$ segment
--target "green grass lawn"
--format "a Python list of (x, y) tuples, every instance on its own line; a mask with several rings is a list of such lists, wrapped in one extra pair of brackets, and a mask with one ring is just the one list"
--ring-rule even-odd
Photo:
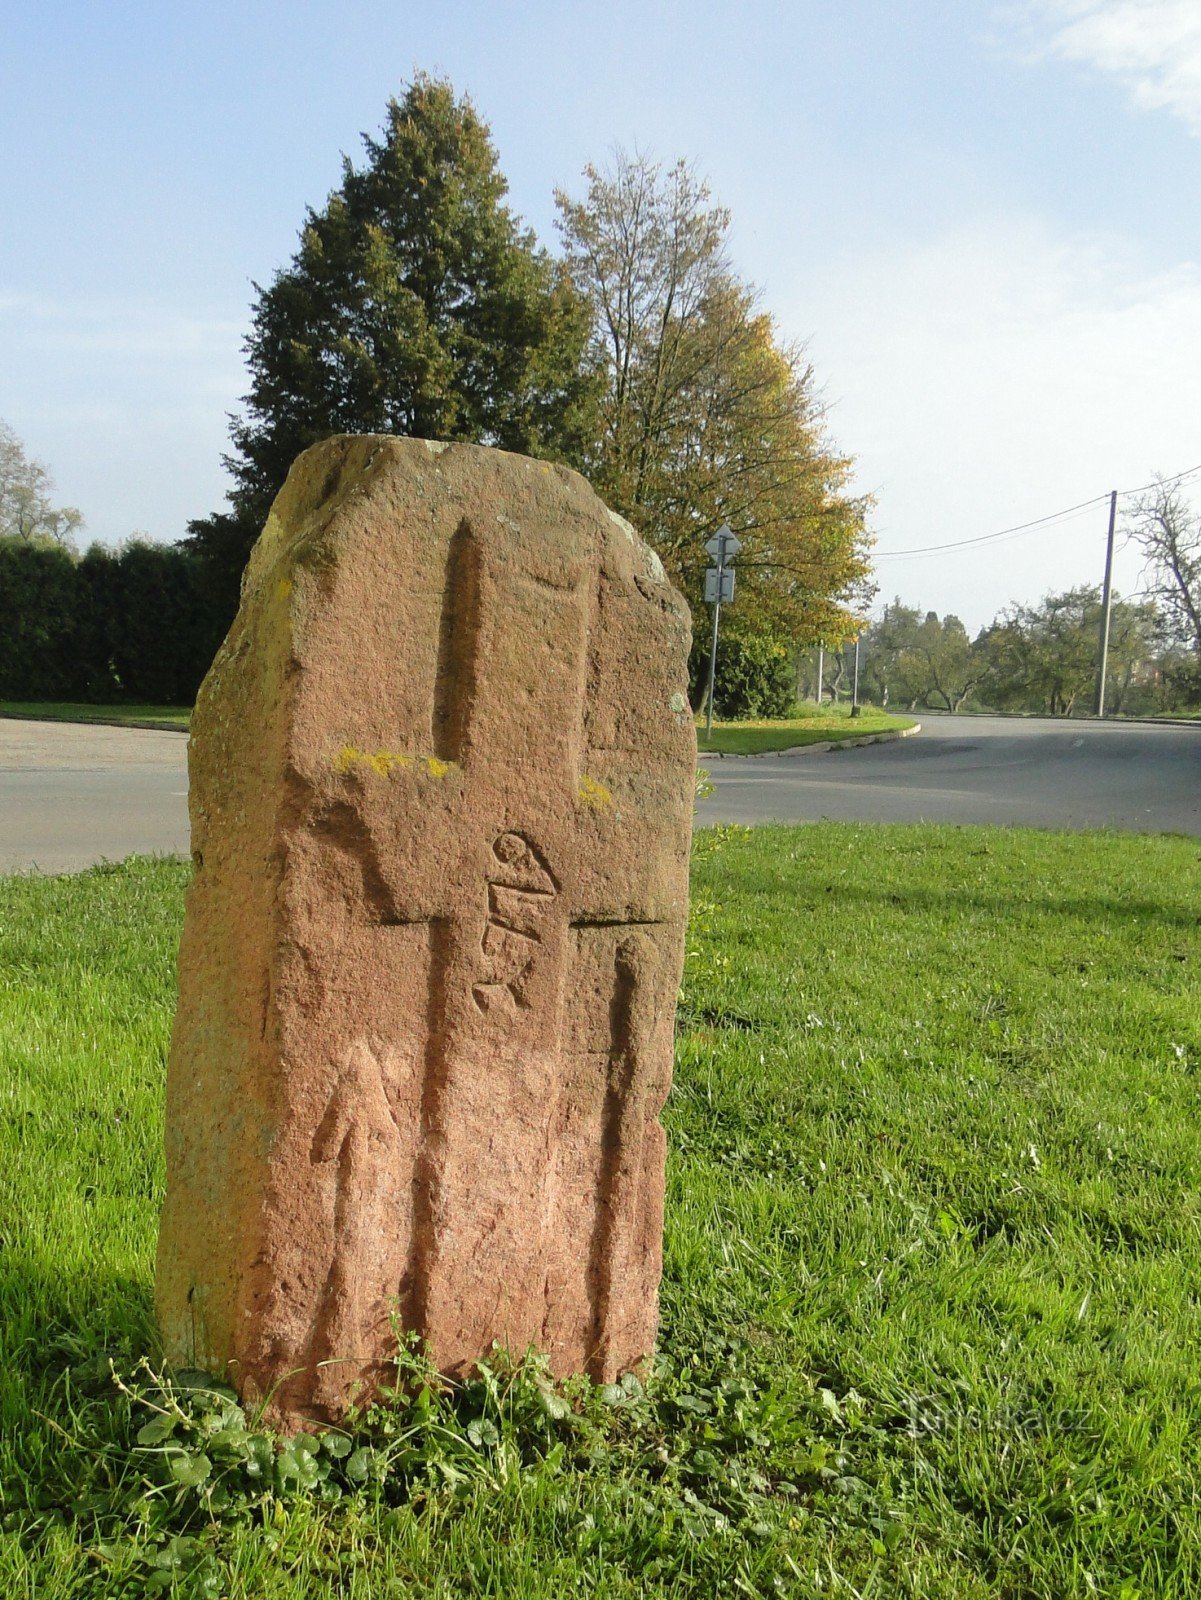
[(187, 707), (168, 707), (153, 705), (95, 705), (82, 703), (16, 702), (0, 701), (0, 716), (9, 715), (70, 722), (107, 722), (134, 723), (149, 721), (185, 728), (189, 725), (191, 709)]
[(831, 741), (837, 741), (913, 727), (915, 718), (891, 715), (874, 707), (864, 705), (858, 718), (851, 719), (849, 705), (805, 706), (794, 718), (774, 720), (753, 720), (715, 724), (711, 734), (706, 738), (703, 717), (698, 724), (698, 747), (701, 752), (734, 755), (755, 754)]
[[(1201, 844), (1184, 838), (824, 825), (701, 831), (695, 845), (693, 913), (672, 1099), (661, 1364), (647, 1396), (577, 1396), (570, 1415), (526, 1377), (401, 1414), (406, 1442), (376, 1417), (370, 1450), (288, 1478), (270, 1456), (240, 1474), (226, 1509), (205, 1509), (220, 1472), (198, 1487), (164, 1472), (164, 1456), (134, 1443), (153, 1415), (113, 1386), (108, 1361), (129, 1387), (139, 1356), (153, 1355), (152, 1258), (161, 1184), (161, 1103), (185, 865), (149, 860), (68, 877), (0, 879), (0, 1595), (28, 1600), (159, 1594), (255, 1600), (406, 1596), (605, 1597), (812, 1595), (978, 1600), (1195, 1598), (1201, 1585)], [(238, 1420), (191, 1409), (184, 1479), (202, 1446), (218, 1465), (243, 1445)]]

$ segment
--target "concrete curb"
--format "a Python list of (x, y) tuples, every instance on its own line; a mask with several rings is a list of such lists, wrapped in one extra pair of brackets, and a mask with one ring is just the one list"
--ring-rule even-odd
[(836, 740), (830, 740), (766, 751), (740, 753), (697, 750), (698, 763), (713, 760), (751, 760), (777, 756), (797, 757), (871, 745), (894, 742), (920, 733), (923, 727), (919, 722), (906, 729), (883, 731), (875, 734)]
[(145, 719), (127, 720), (97, 717), (91, 718), (40, 717), (32, 713), (0, 711), (0, 720), (28, 721), (49, 724), (89, 727), (98, 726), (172, 732), (187, 735), (190, 730), (174, 722)]

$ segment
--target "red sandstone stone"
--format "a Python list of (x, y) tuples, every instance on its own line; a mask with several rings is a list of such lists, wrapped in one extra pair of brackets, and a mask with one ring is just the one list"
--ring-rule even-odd
[(335, 1417), (386, 1376), (398, 1328), (420, 1332), (442, 1370), (462, 1375), (493, 1343), (548, 1351), (553, 1368), (610, 1379), (638, 1364), (654, 1343), (661, 1259), (664, 1141), (658, 1118), (670, 1081), (674, 1008), (683, 952), (695, 739), (686, 697), (687, 611), (650, 550), (569, 470), (477, 447), (370, 437), (326, 440), (298, 459), (250, 559), (239, 614), (199, 694), (189, 749), (194, 864), (180, 957), (180, 994), (168, 1074), (167, 1187), (158, 1258), (156, 1301), (169, 1360), (222, 1373), (283, 1423)]

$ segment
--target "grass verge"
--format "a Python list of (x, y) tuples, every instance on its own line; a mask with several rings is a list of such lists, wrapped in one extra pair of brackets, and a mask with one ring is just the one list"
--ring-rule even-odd
[(862, 706), (860, 717), (852, 719), (848, 705), (821, 706), (812, 705), (793, 718), (774, 720), (755, 720), (716, 724), (707, 738), (702, 720), (698, 725), (698, 748), (701, 752), (731, 755), (757, 754), (831, 741), (836, 742), (883, 732), (900, 731), (914, 726), (915, 719), (890, 714), (870, 706)]
[[(426, 1418), (366, 1419), (352, 1453), (318, 1447), (311, 1465), (239, 1441), (246, 1428), (215, 1396), (167, 1400), (136, 1362), (154, 1351), (150, 1276), (160, 1184), (160, 1104), (185, 866), (148, 860), (61, 878), (0, 879), (0, 1594), (32, 1600), (165, 1594), (263, 1600), (396, 1596), (906, 1595), (938, 1600), (1191, 1597), (1201, 1591), (1201, 1140), (1201, 904), (1198, 843), (1178, 838), (826, 825), (704, 830), (696, 837), (692, 923), (668, 1126), (671, 1145), (660, 1371), (648, 1395), (547, 1394), (537, 1369), (498, 1365), (491, 1390), (429, 1395)], [(169, 1465), (146, 1402), (178, 1408), (179, 1473)]]
[(150, 705), (97, 705), (81, 703), (16, 702), (0, 701), (0, 717), (5, 715), (66, 722), (136, 724), (148, 722), (186, 729), (190, 724), (191, 708)]

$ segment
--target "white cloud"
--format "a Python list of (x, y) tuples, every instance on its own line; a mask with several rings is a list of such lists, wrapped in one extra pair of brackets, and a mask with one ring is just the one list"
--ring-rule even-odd
[(1149, 109), (1167, 109), (1182, 119), (1194, 133), (1201, 136), (1201, 3), (1197, 0), (1042, 0), (1036, 9), (1043, 24), (1053, 28), (1044, 51), (1062, 59), (1085, 64), (1118, 77), (1127, 87), (1136, 105)]
[[(839, 444), (858, 457), (861, 487), (877, 490), (881, 552), (976, 537), (1124, 487), (1201, 463), (1201, 373), (1196, 358), (1196, 334), (1201, 325), (1201, 265), (1185, 261), (1166, 272), (1151, 272), (1116, 239), (1060, 236), (1030, 217), (991, 215), (917, 243), (903, 242), (804, 286), (802, 315), (784, 316), (785, 325), (817, 329), (809, 350), (834, 399), (831, 427)], [(973, 627), (988, 621), (1004, 603), (1099, 579), (1105, 516), (1090, 512), (1062, 526), (973, 552), (878, 563), (882, 594), (957, 612)], [(1117, 574), (1123, 588), (1135, 588), (1138, 574), (1131, 558)]]

